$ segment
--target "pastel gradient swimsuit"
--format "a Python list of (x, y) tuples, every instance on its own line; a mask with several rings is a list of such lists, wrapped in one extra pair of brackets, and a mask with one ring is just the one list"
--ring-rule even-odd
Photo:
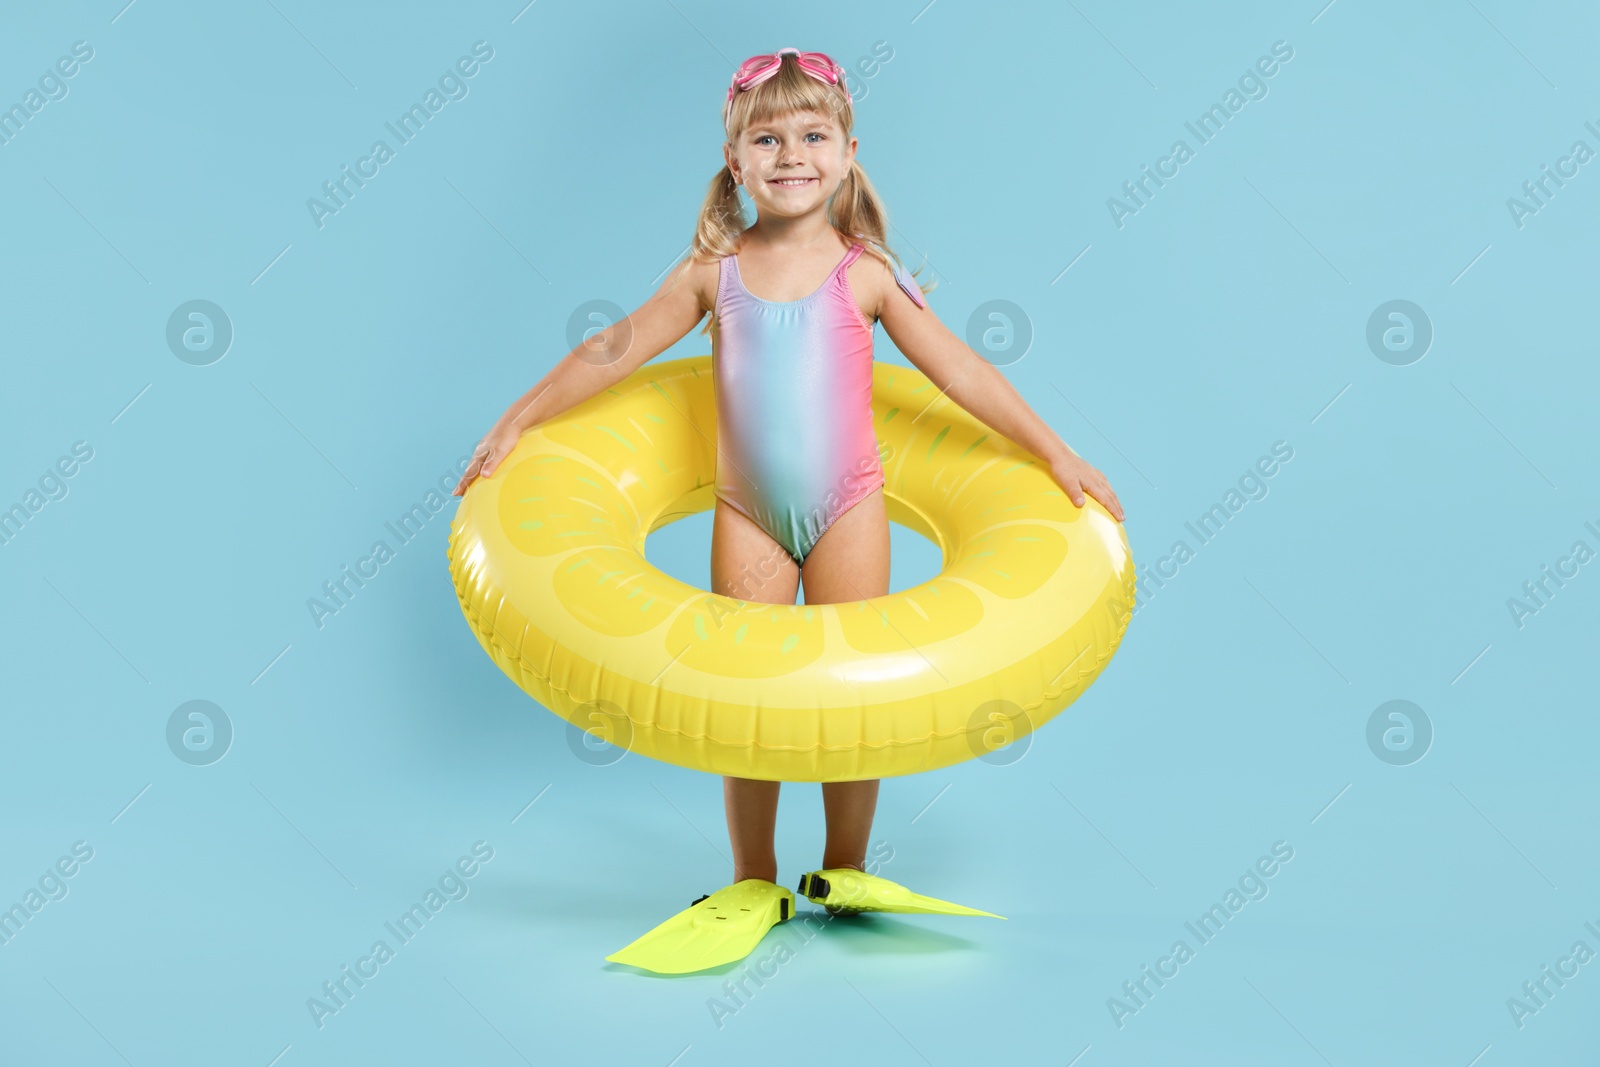
[[(818, 290), (800, 300), (777, 302), (754, 297), (743, 285), (735, 254), (721, 260), (712, 339), (713, 375), (718, 424), (715, 495), (754, 522), (801, 564), (833, 521), (885, 482), (872, 422), (873, 324), (865, 321), (849, 287), (846, 270), (865, 250), (856, 242)], [(910, 276), (896, 268), (895, 279), (920, 308), (927, 305)]]

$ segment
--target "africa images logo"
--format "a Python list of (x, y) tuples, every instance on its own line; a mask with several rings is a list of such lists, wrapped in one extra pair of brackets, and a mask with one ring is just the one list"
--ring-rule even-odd
[[(1238, 78), (1237, 89), (1230, 86), (1219, 101), (1214, 103), (1193, 121), (1185, 121), (1184, 125), (1200, 147), (1217, 138), (1236, 113), (1240, 113), (1248, 102), (1264, 100), (1269, 92), (1268, 82), (1294, 57), (1294, 49), (1283, 39), (1273, 43), (1270, 56), (1264, 54)], [(1165, 184), (1180, 175), (1182, 166), (1194, 159), (1197, 149), (1181, 138), (1173, 142), (1168, 154), (1156, 160), (1154, 170), (1147, 164), (1141, 164), (1141, 176), (1124, 182), (1121, 189), (1127, 200), (1112, 196), (1105, 203), (1111, 219), (1119, 231), (1124, 228), (1126, 219), (1139, 213)]]
[(408, 144), (422, 131), (426, 124), (450, 102), (464, 100), (470, 92), (466, 79), (474, 78), (495, 55), (493, 47), (481, 40), (473, 44), (471, 56), (462, 56), (438, 78), (437, 88), (429, 86), (420, 102), (415, 102), (393, 122), (386, 122), (385, 126), (396, 140), (396, 147), (381, 139), (374, 141), (367, 155), (357, 159), (354, 172), (348, 164), (342, 164), (339, 178), (323, 182), (324, 199), (309, 197), (306, 204), (312, 220), (320, 231), (325, 227), (325, 218), (338, 214), (368, 181), (378, 176), (382, 167), (396, 157), (397, 148)]

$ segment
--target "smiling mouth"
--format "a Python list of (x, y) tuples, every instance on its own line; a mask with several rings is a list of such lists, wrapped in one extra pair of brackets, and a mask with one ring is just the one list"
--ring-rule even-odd
[(789, 188), (800, 188), (817, 180), (816, 178), (804, 178), (802, 179), (770, 179), (769, 183)]

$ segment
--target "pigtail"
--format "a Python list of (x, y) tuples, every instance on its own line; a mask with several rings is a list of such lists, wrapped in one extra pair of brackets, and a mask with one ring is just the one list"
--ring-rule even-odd
[[(853, 161), (850, 169), (830, 203), (830, 221), (844, 235), (863, 241), (867, 249), (884, 261), (892, 270), (903, 269), (898, 256), (889, 249), (886, 237), (887, 221), (885, 208), (859, 161)], [(919, 290), (925, 294), (937, 286), (922, 287), (919, 282)]]
[[(737, 185), (728, 166), (724, 165), (711, 181), (697, 222), (695, 234), (691, 244), (690, 260), (703, 262), (719, 260), (736, 252), (740, 236), (746, 228)], [(707, 317), (700, 333), (709, 334), (714, 327), (715, 317), (714, 312)]]
[(702, 261), (718, 260), (732, 254), (737, 250), (738, 238), (746, 228), (737, 185), (728, 166), (724, 165), (711, 182), (697, 222), (692, 248), (692, 257)]

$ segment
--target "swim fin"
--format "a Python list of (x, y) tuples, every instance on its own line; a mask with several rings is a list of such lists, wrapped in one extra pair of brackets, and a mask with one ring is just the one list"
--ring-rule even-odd
[(802, 876), (798, 890), (814, 903), (822, 904), (832, 915), (871, 912), (942, 914), (1006, 918), (999, 915), (916, 893), (892, 881), (849, 868), (838, 868), (809, 873)]
[(789, 919), (794, 913), (794, 895), (788, 890), (764, 879), (745, 879), (692, 902), (691, 906), (656, 927), (605, 959), (662, 974), (682, 974), (706, 969), (741, 960), (754, 950), (772, 926)]

